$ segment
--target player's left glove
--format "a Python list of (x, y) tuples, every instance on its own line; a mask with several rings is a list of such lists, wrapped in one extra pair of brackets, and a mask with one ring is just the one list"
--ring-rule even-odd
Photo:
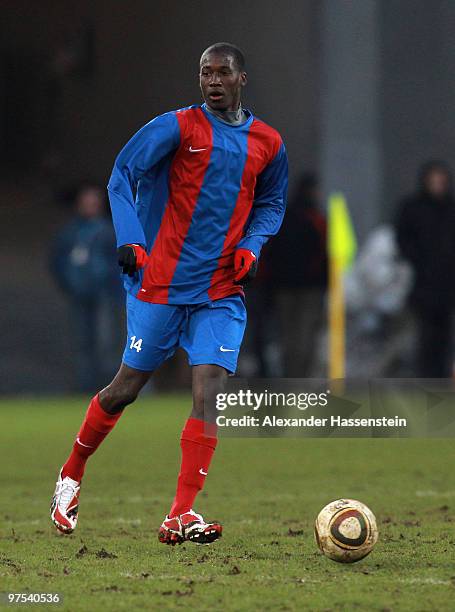
[(257, 259), (253, 252), (247, 249), (240, 248), (236, 250), (234, 257), (234, 268), (236, 274), (234, 278), (235, 283), (244, 285), (256, 276), (257, 268)]
[(128, 244), (120, 246), (117, 251), (118, 255), (118, 263), (124, 274), (128, 274), (132, 278), (137, 270), (145, 266), (147, 259), (147, 254), (144, 248), (139, 245), (133, 244)]

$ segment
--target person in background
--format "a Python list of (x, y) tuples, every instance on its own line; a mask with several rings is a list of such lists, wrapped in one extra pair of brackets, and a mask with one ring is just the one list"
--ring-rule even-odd
[(323, 319), (323, 303), (327, 285), (326, 218), (320, 210), (320, 194), (318, 180), (315, 174), (307, 173), (302, 176), (294, 198), (288, 208), (281, 232), (271, 246), (268, 262), (270, 266), (270, 279), (275, 295), (280, 326), (283, 357), (283, 375), (289, 377), (307, 377), (311, 375), (317, 339)]
[[(78, 190), (74, 202), (75, 215), (58, 233), (52, 245), (50, 255), (50, 270), (60, 289), (65, 293), (70, 306), (71, 350), (75, 358), (76, 374), (75, 390), (82, 392), (92, 392), (107, 373), (100, 370), (99, 364), (104, 364), (111, 374), (114, 370), (121, 348), (122, 333), (120, 302), (122, 295), (121, 285), (118, 276), (115, 236), (110, 222), (106, 215), (106, 203), (103, 190), (94, 184), (84, 184)], [(111, 307), (118, 301), (118, 308)], [(98, 358), (102, 351), (103, 359)]]
[(412, 266), (414, 273), (414, 283), (410, 298), (410, 304), (416, 316), (418, 340), (418, 376), (430, 378), (444, 378), (451, 377), (453, 368), (452, 341), (452, 318), (455, 300), (455, 202), (452, 190), (452, 176), (447, 164), (441, 161), (430, 161), (422, 166), (418, 179), (418, 188), (416, 193), (403, 199), (399, 206), (399, 212), (396, 224), (398, 246), (403, 256)]

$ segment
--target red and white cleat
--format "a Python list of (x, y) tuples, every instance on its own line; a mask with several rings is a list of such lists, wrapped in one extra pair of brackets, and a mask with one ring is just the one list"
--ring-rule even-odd
[(178, 516), (171, 518), (167, 515), (160, 527), (158, 534), (158, 538), (160, 542), (166, 544), (174, 546), (176, 544), (181, 544), (184, 540), (184, 536), (183, 527), (180, 521), (180, 517)]
[(222, 526), (218, 521), (206, 522), (202, 516), (191, 510), (183, 514), (172, 518), (166, 517), (161, 526), (158, 533), (158, 538), (160, 542), (170, 545), (180, 544), (187, 540), (197, 544), (204, 545), (210, 544), (221, 537), (222, 533)]
[(80, 483), (68, 477), (62, 478), (60, 471), (54, 495), (52, 499), (51, 508), (51, 519), (58, 530), (65, 534), (71, 534), (76, 527), (78, 518), (78, 509), (79, 501)]

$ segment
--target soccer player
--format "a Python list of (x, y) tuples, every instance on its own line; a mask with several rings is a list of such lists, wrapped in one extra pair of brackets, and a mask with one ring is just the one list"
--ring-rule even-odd
[(242, 286), (255, 272), (262, 246), (280, 227), (284, 215), (287, 184), (287, 156), (279, 134), (241, 106), (241, 92), (247, 81), (243, 54), (235, 45), (218, 42), (205, 50), (200, 61), (199, 81), (204, 103), (160, 115), (144, 126), (126, 145), (117, 157), (108, 187), (113, 220), (117, 238), (119, 264), (122, 268), (127, 296), (127, 341), (121, 366), (113, 381), (92, 399), (70, 455), (60, 471), (51, 507), (51, 519), (62, 533), (71, 533), (77, 525), (80, 488), (86, 462), (117, 422), (126, 406), (132, 403), (153, 372), (181, 346), (187, 353), (192, 372), (193, 408), (181, 435), (182, 458), (175, 499), (159, 530), (159, 541), (172, 545), (186, 541), (207, 545), (221, 536), (222, 528), (218, 522), (207, 522), (193, 510), (194, 499), (203, 486), (217, 442), (216, 427), (207, 415), (204, 391), (208, 386), (222, 389), (228, 374), (234, 374), (246, 323), (246, 312)]

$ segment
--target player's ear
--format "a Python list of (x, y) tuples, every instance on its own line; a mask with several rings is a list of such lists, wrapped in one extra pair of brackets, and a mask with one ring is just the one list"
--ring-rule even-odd
[(246, 72), (242, 72), (240, 76), (240, 83), (242, 87), (246, 85), (247, 83), (247, 76)]

